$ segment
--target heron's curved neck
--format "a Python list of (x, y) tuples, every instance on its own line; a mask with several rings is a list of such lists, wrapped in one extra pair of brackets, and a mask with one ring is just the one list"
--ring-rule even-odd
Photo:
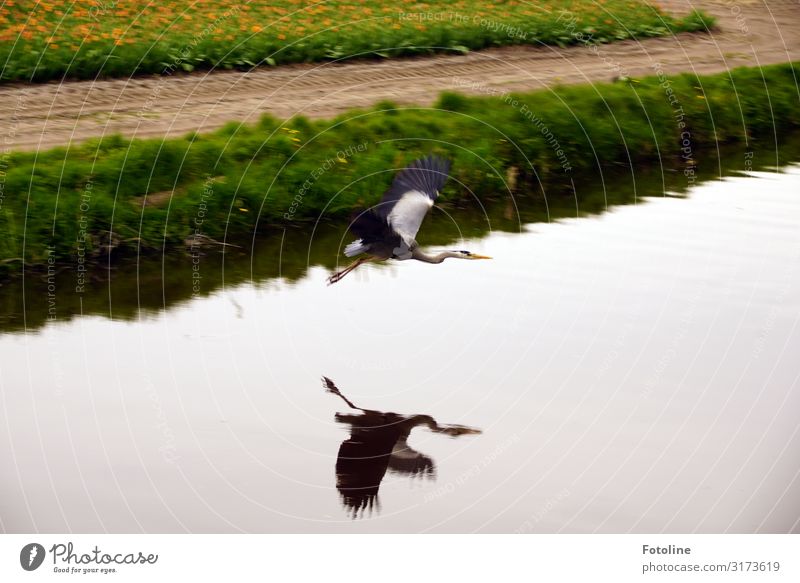
[(412, 257), (413, 259), (428, 263), (437, 264), (441, 263), (447, 258), (461, 258), (464, 256), (460, 253), (451, 251), (446, 251), (433, 256), (425, 253), (415, 246), (411, 251)]
[(437, 432), (440, 428), (436, 420), (432, 417), (428, 415), (415, 415), (409, 419), (411, 427), (409, 427), (409, 434), (411, 428), (419, 426), (425, 426), (432, 431)]

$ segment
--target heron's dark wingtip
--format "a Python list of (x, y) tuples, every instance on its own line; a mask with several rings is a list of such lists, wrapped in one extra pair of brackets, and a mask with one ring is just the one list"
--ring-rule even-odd
[(415, 160), (398, 173), (385, 201), (395, 202), (410, 190), (416, 190), (427, 194), (431, 199), (435, 200), (447, 181), (451, 165), (450, 160), (432, 153), (424, 157)]

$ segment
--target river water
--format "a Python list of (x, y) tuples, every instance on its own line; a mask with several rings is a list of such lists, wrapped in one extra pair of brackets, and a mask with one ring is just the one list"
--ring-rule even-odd
[[(12, 532), (798, 532), (800, 515), (799, 363), (800, 343), (800, 166), (787, 165), (779, 171), (753, 171), (698, 184), (684, 194), (648, 197), (628, 191), (615, 194), (630, 203), (601, 214), (539, 222), (521, 210), (523, 228), (486, 231), (486, 216), (514, 223), (517, 211), (502, 200), (481, 214), (465, 205), (434, 214), (419, 240), (462, 238), (448, 247), (494, 256), (492, 261), (449, 260), (439, 266), (411, 263), (365, 267), (330, 288), (324, 283), (346, 238), (341, 229), (320, 225), (311, 245), (294, 244), (292, 232), (265, 242), (250, 259), (221, 268), (208, 258), (201, 293), (192, 294), (191, 270), (174, 269), (168, 260), (113, 276), (85, 297), (64, 292), (48, 305), (36, 283), (5, 285), (0, 376), (0, 530)], [(70, 287), (68, 273), (59, 275), (59, 289)]]

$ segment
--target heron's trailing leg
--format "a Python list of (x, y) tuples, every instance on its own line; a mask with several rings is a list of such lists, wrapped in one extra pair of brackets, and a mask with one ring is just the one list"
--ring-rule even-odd
[(374, 258), (368, 257), (364, 257), (358, 259), (352, 263), (344, 269), (334, 273), (328, 279), (328, 285), (336, 283), (349, 273), (364, 263), (375, 260)]
[(328, 392), (332, 393), (338, 396), (345, 401), (346, 404), (351, 408), (356, 410), (367, 411), (359, 407), (354, 404), (345, 396), (341, 392), (332, 380), (327, 377), (323, 376), (323, 383)]

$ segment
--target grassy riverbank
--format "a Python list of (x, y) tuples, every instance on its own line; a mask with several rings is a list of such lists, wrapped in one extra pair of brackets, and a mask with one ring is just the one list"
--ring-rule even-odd
[(625, 0), (575, 0), (567, 4), (560, 0), (533, 3), (476, 0), (388, 3), (378, 0), (331, 0), (304, 6), (293, 0), (273, 0), (267, 3), (241, 3), (228, 0), (202, 3), (184, 0), (145, 4), (131, 0), (53, 0), (39, 3), (9, 2), (0, 7), (0, 80), (46, 80), (70, 77), (127, 76), (144, 73), (169, 74), (179, 71), (318, 61), (354, 57), (382, 57), (473, 50), (494, 46), (521, 44), (570, 44), (643, 38), (706, 29), (714, 20), (696, 11), (678, 19), (645, 2)]
[[(116, 261), (110, 271), (103, 265), (90, 266), (91, 275), (83, 289), (76, 290), (78, 275), (75, 269), (56, 270), (54, 277), (38, 271), (0, 281), (0, 333), (35, 330), (54, 320), (64, 322), (78, 315), (92, 315), (123, 320), (143, 318), (180, 304), (249, 282), (268, 289), (279, 280), (284, 284), (302, 280), (315, 266), (331, 271), (346, 259), (334, 252), (347, 237), (345, 221), (325, 221), (310, 228), (301, 224), (297, 228), (273, 229), (237, 247), (205, 249), (198, 261), (194, 255), (167, 250), (163, 255), (142, 261), (134, 257)], [(661, 197), (665, 191), (675, 194), (686, 192), (688, 184), (683, 173), (652, 165), (630, 168), (616, 167), (603, 174), (603, 180), (579, 180), (562, 191), (557, 190), (561, 181), (548, 183), (547, 206), (540, 198), (519, 196), (461, 200), (444, 203), (441, 212), (434, 210), (426, 220), (422, 238), (426, 246), (436, 249), (476, 246), (463, 240), (482, 238), (492, 232), (516, 233), (529, 224), (600, 213), (616, 206), (642, 202), (649, 197)], [(800, 131), (781, 136), (777, 144), (761, 142), (756, 146), (737, 143), (700, 149), (696, 154), (705, 162), (697, 168), (697, 183), (725, 176), (738, 176), (745, 169), (764, 170), (800, 160)], [(194, 278), (199, 268), (200, 280)]]
[(130, 253), (216, 241), (245, 238), (254, 232), (321, 218), (346, 218), (354, 207), (377, 202), (396, 169), (419, 155), (434, 151), (453, 158), (453, 177), (442, 196), (448, 201), (505, 197), (510, 193), (546, 204), (547, 185), (587, 176), (599, 181), (608, 166), (647, 164), (681, 165), (683, 178), (689, 186), (706, 161), (696, 152), (718, 142), (741, 142), (757, 138), (768, 144), (775, 134), (800, 126), (795, 65), (787, 64), (700, 77), (659, 75), (606, 85), (567, 87), (521, 95), (466, 97), (453, 93), (443, 95), (435, 108), (397, 108), (388, 103), (326, 121), (295, 119), (285, 123), (268, 117), (251, 126), (232, 124), (215, 133), (170, 140), (129, 141), (115, 136), (68, 149), (60, 148), (40, 153), (13, 153), (2, 158), (0, 182), (0, 269), (7, 274), (26, 265), (78, 270), (88, 262), (104, 260), (109, 253)]

